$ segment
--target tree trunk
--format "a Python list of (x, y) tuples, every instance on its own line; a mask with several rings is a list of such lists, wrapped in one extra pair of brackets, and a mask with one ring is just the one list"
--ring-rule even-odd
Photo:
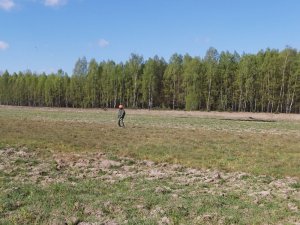
[(174, 90), (173, 95), (173, 104), (172, 102), (173, 106), (173, 111), (175, 109), (175, 105), (176, 91), (176, 82), (177, 81), (173, 80), (173, 89), (174, 87), (173, 92)]
[(151, 91), (152, 93), (151, 88), (152, 90), (151, 85), (151, 81), (149, 82), (148, 91), (148, 109), (150, 110), (152, 107), (152, 94)]
[(134, 81), (134, 86), (133, 101), (133, 106), (135, 109), (136, 105), (137, 93), (137, 74), (135, 74)]
[(282, 112), (282, 99), (284, 95), (284, 91), (285, 85), (284, 86), (285, 74), (287, 63), (288, 55), (287, 53), (283, 67), (282, 75), (282, 79), (281, 84), (280, 93), (278, 105), (276, 111), (277, 112), (279, 112), (279, 108), (280, 108), (280, 112)]
[(294, 99), (296, 88), (297, 80), (296, 78), (295, 85), (294, 86), (292, 95), (291, 100), (289, 107), (289, 113), (291, 113), (293, 102), (294, 104)]
[(242, 89), (240, 86), (240, 93), (239, 98), (238, 111), (241, 112), (242, 102), (242, 97), (243, 91), (242, 93)]
[(209, 82), (208, 91), (207, 106), (207, 111), (210, 111), (210, 101), (211, 89), (211, 85), (212, 79), (210, 76)]

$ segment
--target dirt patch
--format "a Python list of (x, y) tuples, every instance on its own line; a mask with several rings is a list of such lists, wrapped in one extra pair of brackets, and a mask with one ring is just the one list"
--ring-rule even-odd
[(252, 117), (248, 117), (250, 118), (240, 118), (236, 119), (232, 118), (222, 119), (220, 120), (226, 120), (241, 121), (245, 121), (250, 122), (248, 121), (259, 122), (277, 122), (274, 120), (268, 120), (260, 119), (256, 119)]
[[(168, 180), (170, 186), (166, 186), (165, 184), (159, 185), (154, 189), (153, 194), (160, 195), (170, 195), (175, 202), (179, 199), (184, 198), (186, 188), (191, 186), (189, 195), (193, 196), (197, 196), (204, 193), (211, 196), (230, 196), (233, 194), (250, 198), (257, 207), (262, 207), (273, 202), (284, 202), (288, 211), (295, 213), (299, 212), (299, 203), (300, 189), (298, 188), (299, 180), (296, 178), (289, 177), (278, 179), (267, 176), (254, 176), (250, 174), (238, 172), (233, 173), (229, 173), (213, 170), (202, 170), (186, 167), (176, 164), (160, 163), (156, 163), (146, 160), (135, 160), (131, 158), (123, 157), (112, 157), (101, 152), (95, 153), (86, 153), (78, 154), (72, 153), (64, 154), (50, 153), (45, 157), (40, 155), (38, 151), (34, 151), (24, 148), (4, 148), (0, 149), (0, 167), (5, 175), (18, 182), (27, 183), (34, 183), (38, 185), (45, 186), (55, 183), (69, 183), (76, 186), (78, 181), (84, 179), (90, 179), (111, 184), (119, 182), (125, 179), (130, 179), (133, 181), (137, 179), (143, 179), (151, 181), (164, 181)], [(120, 224), (105, 215), (101, 210), (96, 211), (85, 206), (81, 206), (79, 202), (74, 205), (75, 209), (81, 208), (86, 215), (91, 215), (99, 219), (102, 223), (90, 223), (82, 221), (76, 217), (68, 218), (67, 224), (79, 224), (83, 225), (94, 224)], [(166, 216), (163, 208), (157, 206), (149, 209), (148, 213), (150, 217), (157, 218), (158, 224), (173, 224), (172, 220)], [(195, 222), (200, 223), (213, 223), (217, 221), (220, 224), (226, 223), (218, 215), (212, 214), (205, 214), (195, 218)], [(123, 211), (120, 207), (108, 201), (103, 204), (104, 209), (117, 214)], [(136, 209), (147, 211), (144, 205), (137, 204)], [(300, 223), (300, 218), (294, 218), (295, 224)]]
[[(224, 193), (237, 190), (245, 193), (249, 196), (253, 197), (253, 201), (259, 202), (262, 199), (280, 198), (291, 201), (295, 201), (299, 200), (300, 191), (295, 184), (299, 183), (299, 179), (289, 177), (278, 179), (267, 176), (254, 176), (250, 174), (238, 172), (228, 173), (212, 170), (202, 170), (185, 167), (176, 164), (160, 163), (156, 163), (146, 160), (135, 160), (131, 158), (123, 157), (115, 157), (111, 159), (104, 153), (61, 154), (53, 154), (47, 158), (39, 158), (38, 154), (25, 148), (17, 149), (13, 148), (0, 149), (0, 166), (5, 173), (13, 175), (13, 179), (24, 182), (33, 182), (45, 185), (55, 182), (67, 182), (69, 178), (78, 179), (90, 178), (112, 183), (125, 179), (130, 178), (134, 179), (139, 177), (143, 177), (148, 180), (170, 179), (174, 182), (182, 186), (195, 185), (202, 185), (209, 184), (210, 188), (206, 191), (215, 194), (224, 194)], [(168, 187), (162, 186), (156, 188), (155, 192), (160, 193), (169, 193), (173, 191)]]
[(262, 113), (240, 112), (217, 112), (213, 111), (209, 112), (197, 111), (190, 111), (168, 110), (135, 110), (127, 109), (128, 113), (133, 114), (142, 115), (146, 115), (169, 116), (173, 116), (182, 118), (197, 117), (205, 117), (225, 119), (249, 119), (253, 120), (276, 121), (283, 120), (294, 121), (300, 121), (300, 114), (288, 114), (282, 113), (278, 114), (272, 113)]

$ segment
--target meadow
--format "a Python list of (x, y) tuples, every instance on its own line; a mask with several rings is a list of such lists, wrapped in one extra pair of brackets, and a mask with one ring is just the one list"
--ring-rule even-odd
[(117, 110), (14, 107), (0, 106), (0, 224), (161, 224), (296, 224), (300, 222), (299, 210), (300, 204), (300, 115), (201, 112), (126, 110), (125, 128), (118, 128), (117, 123)]

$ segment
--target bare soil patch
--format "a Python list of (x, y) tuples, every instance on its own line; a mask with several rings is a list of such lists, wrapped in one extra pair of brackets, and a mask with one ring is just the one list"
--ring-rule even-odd
[[(87, 153), (70, 153), (66, 154), (60, 153), (50, 153), (46, 156), (42, 156), (39, 151), (33, 151), (26, 148), (11, 148), (9, 147), (0, 149), (0, 168), (7, 175), (17, 182), (26, 183), (33, 183), (37, 185), (46, 186), (55, 183), (69, 183), (75, 187), (79, 180), (90, 179), (111, 184), (117, 183), (125, 179), (131, 179), (134, 185), (136, 179), (144, 179), (150, 181), (169, 181), (169, 185), (158, 185), (155, 189), (153, 195), (168, 194), (174, 199), (183, 198), (185, 187), (198, 187), (190, 190), (189, 196), (196, 196), (204, 193), (213, 196), (229, 196), (234, 194), (243, 198), (250, 198), (252, 202), (263, 209), (264, 206), (273, 202), (279, 202), (284, 203), (291, 212), (299, 213), (300, 192), (298, 179), (289, 177), (278, 179), (264, 175), (258, 176), (254, 176), (250, 174), (238, 172), (230, 173), (221, 172), (216, 170), (202, 170), (185, 167), (179, 164), (157, 163), (146, 160), (137, 160), (126, 157), (112, 157), (101, 152)], [(82, 206), (78, 202), (78, 207), (83, 207), (87, 217), (92, 216), (97, 217), (101, 223), (90, 223), (74, 218), (67, 218), (67, 220), (76, 221), (76, 224), (86, 225), (91, 224), (121, 224), (102, 213), (88, 207), (88, 205)], [(161, 215), (158, 219), (159, 224), (173, 224), (171, 220), (164, 215), (164, 211), (158, 204), (156, 207), (149, 209), (137, 202), (135, 207), (144, 210), (149, 210), (146, 214), (155, 218)], [(222, 219), (213, 214), (205, 214), (196, 218), (199, 223), (213, 221), (218, 221), (218, 224), (225, 224)], [(116, 212), (122, 212), (123, 209), (113, 206), (110, 202), (106, 202), (104, 206)], [(293, 217), (289, 222), (296, 224), (300, 224), (300, 217)], [(75, 224), (75, 222), (68, 222), (65, 224)], [(172, 185), (181, 187), (175, 189)]]
[(300, 121), (300, 114), (286, 114), (280, 113), (282, 114), (268, 113), (262, 113), (240, 112), (217, 112), (213, 111), (209, 112), (197, 111), (190, 111), (168, 110), (135, 110), (127, 109), (128, 113), (136, 114), (141, 115), (154, 115), (161, 116), (165, 115), (167, 116), (169, 115), (181, 117), (205, 117), (214, 118), (235, 119), (258, 120), (264, 120), (277, 121), (281, 120), (296, 121)]

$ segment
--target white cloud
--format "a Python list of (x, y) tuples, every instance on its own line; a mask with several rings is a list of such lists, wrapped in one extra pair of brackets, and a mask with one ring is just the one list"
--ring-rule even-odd
[(15, 4), (13, 0), (0, 0), (0, 9), (2, 9), (8, 11), (12, 9), (14, 6), (15, 8)]
[(9, 44), (3, 41), (0, 41), (0, 50), (4, 50), (8, 48), (9, 48)]
[(98, 46), (102, 48), (104, 48), (108, 46), (109, 44), (109, 42), (108, 41), (104, 39), (100, 39), (98, 42)]
[(49, 6), (53, 7), (63, 5), (67, 3), (67, 0), (45, 0), (44, 2), (45, 6)]

